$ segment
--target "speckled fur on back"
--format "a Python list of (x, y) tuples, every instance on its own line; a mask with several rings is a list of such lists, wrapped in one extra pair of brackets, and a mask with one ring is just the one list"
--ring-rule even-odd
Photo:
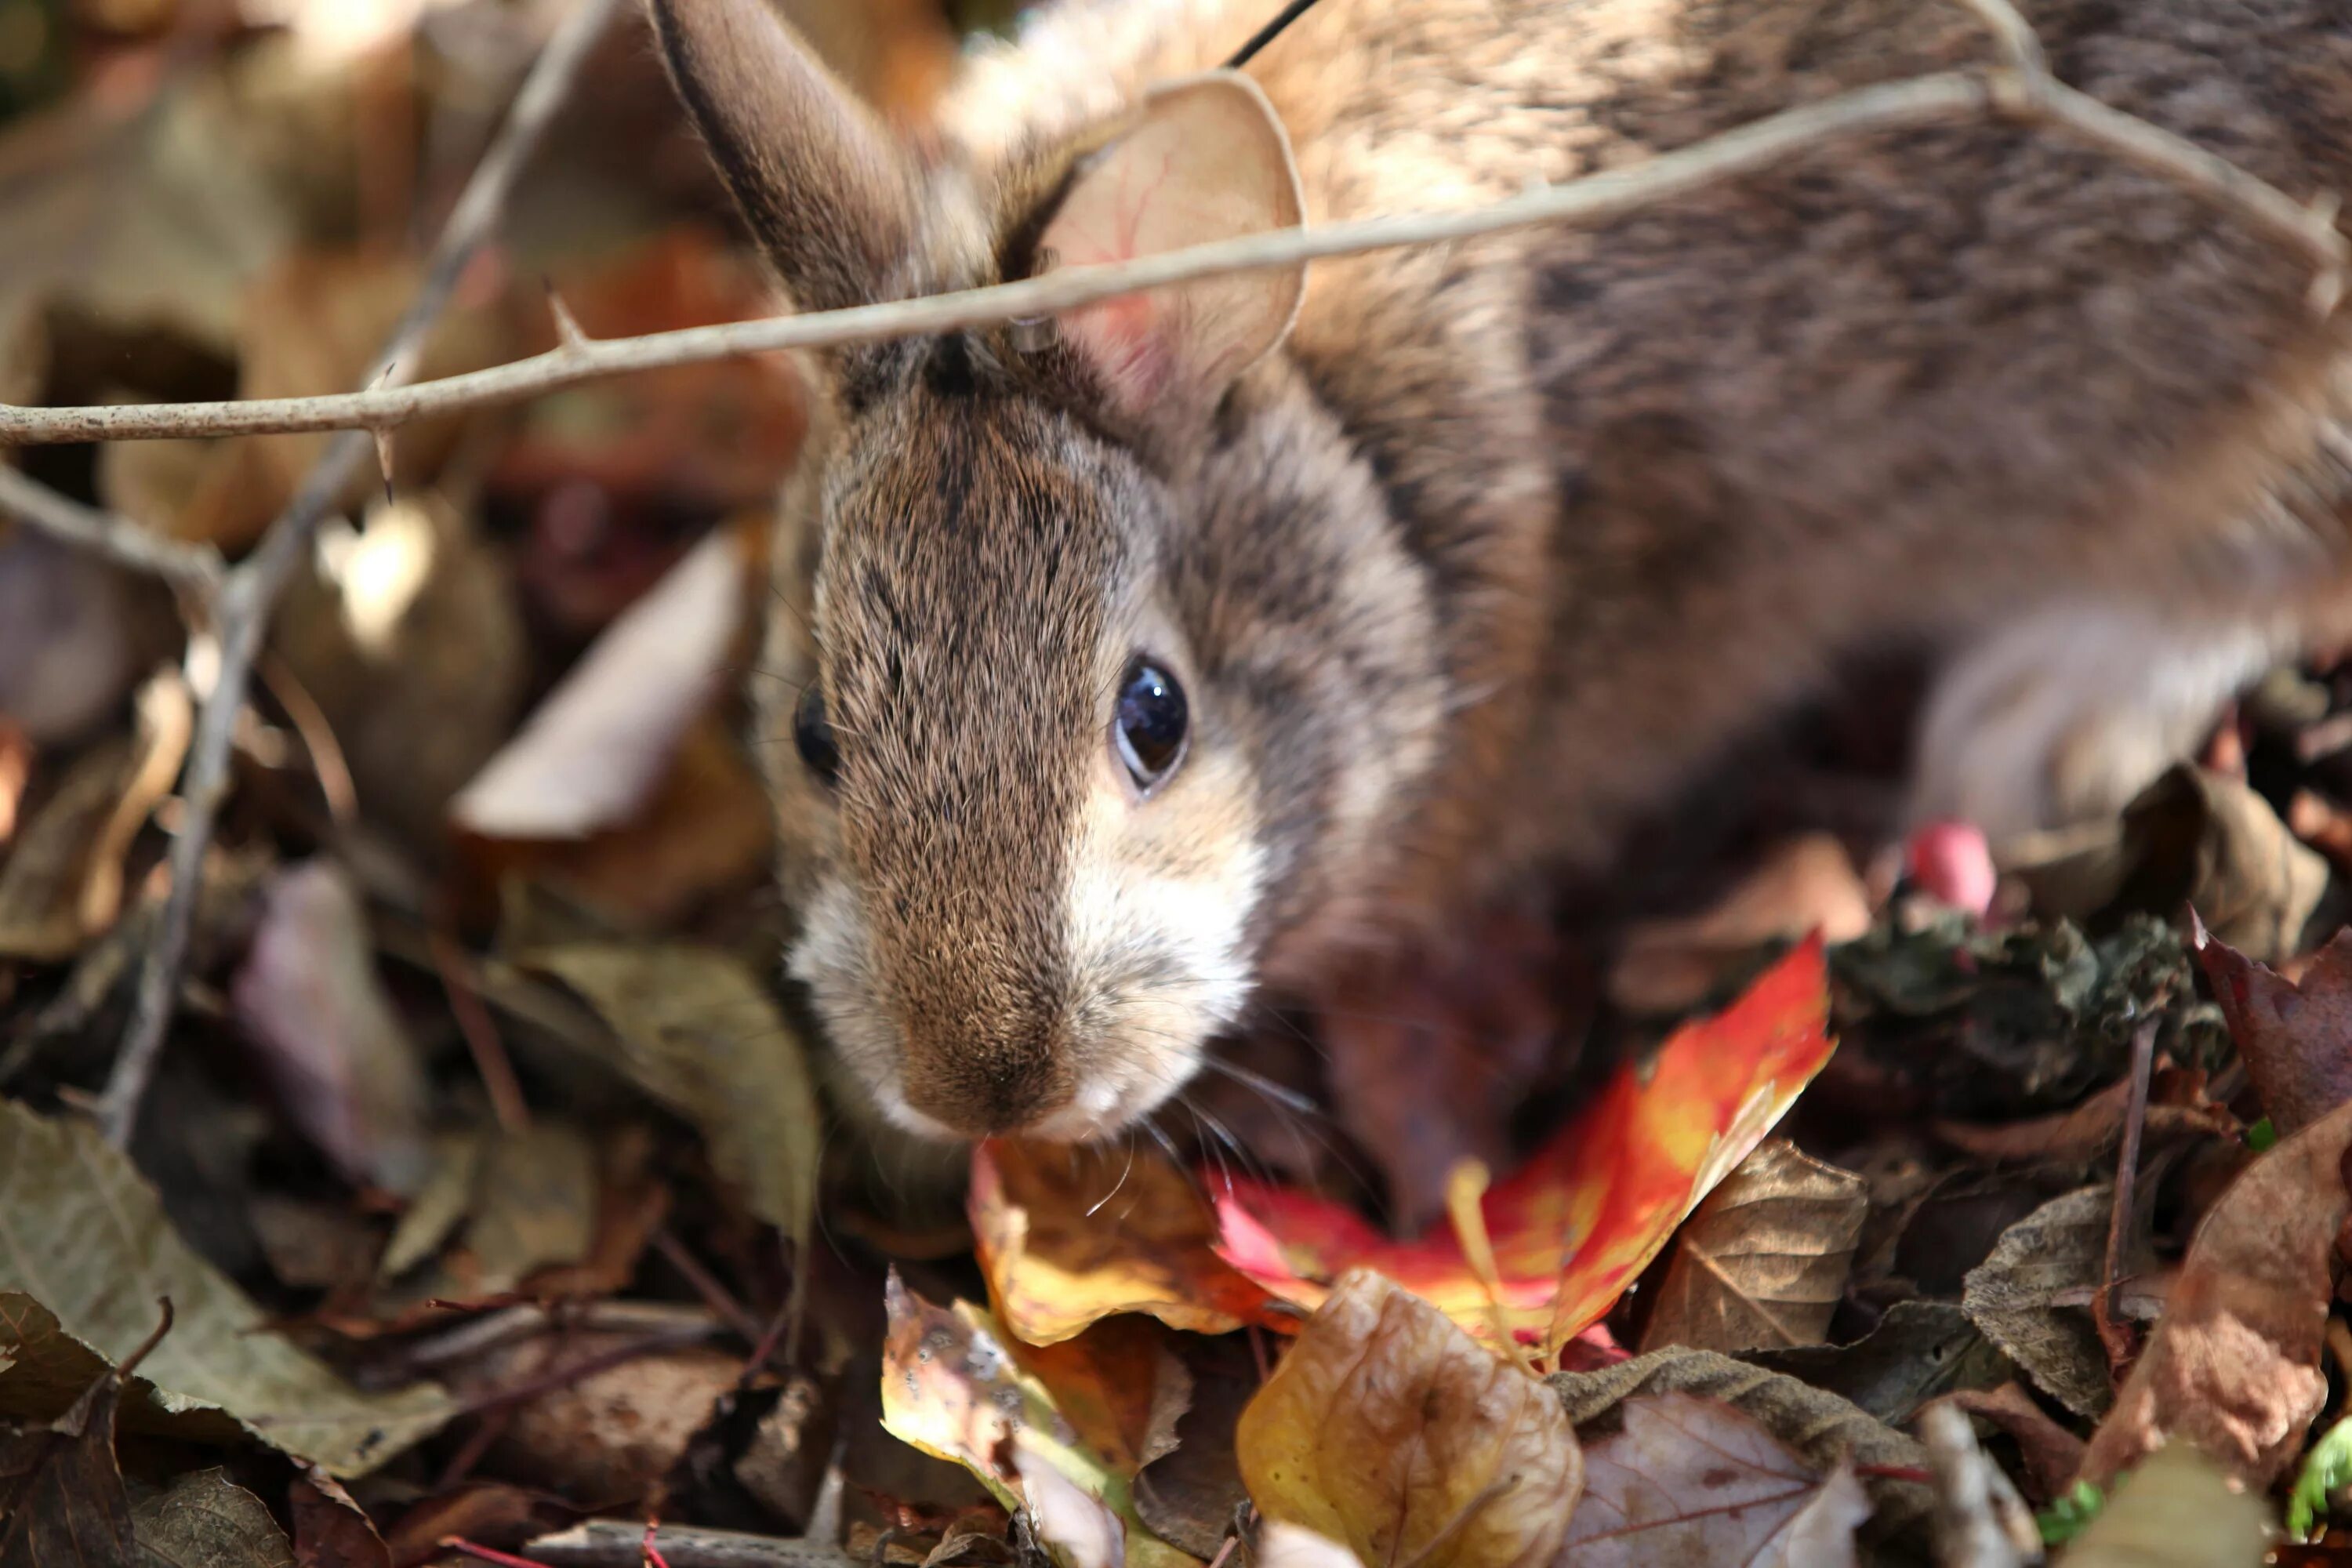
[[(1589, 231), (1542, 230), (1317, 264), (1288, 339), (1196, 418), (1121, 416), (1070, 347), (1023, 354), (998, 331), (842, 353), (818, 368), (826, 406), (793, 500), (773, 662), (822, 681), (845, 757), (837, 794), (818, 789), (781, 746), (777, 793), (810, 931), (794, 960), (848, 1060), (898, 1119), (916, 1127), (1108, 1131), (1170, 1093), (1257, 985), (1324, 988), (1357, 956), (1441, 925), (1520, 877), (1604, 858), (1627, 819), (1844, 655), (1896, 640), (1964, 649), (2013, 626), (2127, 627), (2245, 646), (2209, 683), (2340, 616), (2344, 463), (2324, 442), (2342, 324), (2314, 320), (2307, 262), (2235, 216), (2060, 132), (1975, 121), (1831, 141), (1781, 166)], [(1990, 60), (1990, 40), (1958, 0), (1324, 0), (1250, 68), (1290, 136), (1309, 223), (1494, 200), (1526, 184), (1624, 164), (1842, 89)], [(1078, 155), (1104, 144), (1143, 85), (1213, 65), (1265, 18), (1274, 0), (1066, 0), (971, 67), (942, 117), (948, 152), (919, 164), (852, 149), (887, 220), (816, 196), (798, 120), (710, 40), (740, 36), (759, 0), (653, 0), (674, 71), (738, 194), (803, 304), (844, 303), (1024, 274)], [(2352, 184), (2352, 9), (2338, 0), (2043, 0), (2024, 8), (2063, 79), (2225, 155), (2303, 200)], [(1177, 650), (1199, 711), (1190, 783), (1118, 812), (1097, 784), (1104, 687), (1150, 638)], [(1945, 740), (1952, 769), (2009, 769), (2021, 814), (2064, 812), (2103, 785), (2043, 777), (2042, 757)], [(2000, 716), (2019, 693), (1984, 679), (1967, 710), (2032, 751), (2063, 738)]]

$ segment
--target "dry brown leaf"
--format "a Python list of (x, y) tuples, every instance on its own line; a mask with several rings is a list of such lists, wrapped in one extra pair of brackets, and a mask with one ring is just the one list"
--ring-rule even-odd
[(1842, 843), (1825, 833), (1795, 837), (1773, 847), (1751, 872), (1712, 908), (1691, 918), (1644, 922), (1630, 931), (1608, 983), (1610, 998), (1630, 1012), (1662, 1015), (1686, 1011), (1703, 1002), (1736, 962), (1774, 942), (1800, 939), (1817, 929), (1831, 944), (1853, 940), (1868, 930), (1872, 920), (1868, 891)]
[(2280, 1136), (2290, 1134), (2352, 1099), (2352, 930), (2342, 931), (2308, 962), (2299, 978), (2291, 982), (2200, 928), (2196, 933), (2199, 956), (2263, 1108)]
[(1633, 1398), (1622, 1406), (1622, 1430), (1587, 1450), (1588, 1482), (1558, 1560), (1559, 1568), (1706, 1568), (1733, 1563), (1751, 1568), (1848, 1568), (1855, 1562), (1854, 1531), (1871, 1514), (1869, 1500), (1849, 1465), (1819, 1473), (1778, 1442), (1765, 1426), (1727, 1404), (1676, 1394)]
[(121, 571), (87, 552), (29, 527), (0, 525), (0, 709), (29, 742), (47, 748), (84, 744), (113, 718), (150, 657), (159, 657), (164, 649), (142, 646), (155, 639), (142, 635), (141, 602)]
[(367, 1515), (342, 1487), (331, 1478), (315, 1471), (297, 1479), (289, 1489), (289, 1508), (293, 1529), (295, 1552), (299, 1568), (391, 1568), (391, 1552)]
[(2296, 839), (2264, 797), (2242, 782), (2183, 763), (2150, 784), (2125, 813), (2123, 853), (2129, 868), (2116, 894), (2116, 905), (2172, 916), (2185, 902), (2197, 910), (2213, 933), (2263, 963), (2283, 960), (2310, 945), (2305, 935), (2341, 922), (2341, 898), (2331, 897), (2329, 868), (2325, 858)]
[(564, 1371), (625, 1350), (629, 1337), (598, 1331), (523, 1342), (491, 1352), (467, 1369), (463, 1385), (476, 1394), (523, 1387), (545, 1389), (518, 1403), (485, 1462), (491, 1473), (591, 1504), (634, 1503), (667, 1472), (710, 1418), (715, 1402), (733, 1390), (743, 1367), (740, 1354), (701, 1346), (670, 1347), (568, 1377)]
[(522, 1131), (492, 1137), (486, 1149), (474, 1210), (463, 1240), (478, 1271), (473, 1288), (483, 1295), (505, 1293), (543, 1268), (578, 1263), (587, 1257), (595, 1237), (598, 1191), (595, 1148), (579, 1127), (541, 1118)]
[(1423, 1568), (1542, 1568), (1552, 1562), (1583, 1483), (1583, 1464), (1564, 1412), (1547, 1388), (1472, 1339), (1434, 1308), (1368, 1269), (1346, 1273), (1242, 1416), (1235, 1442), (1243, 1478), (1262, 1516), (1297, 1524), (1347, 1545), (1366, 1563), (1413, 1562)]
[(2024, 1370), (2035, 1384), (2080, 1415), (2097, 1417), (2108, 1409), (2113, 1396), (2105, 1356), (2087, 1310), (2057, 1304), (2069, 1291), (2099, 1285), (2113, 1209), (2113, 1187), (2100, 1184), (2053, 1199), (2004, 1231), (1990, 1256), (1965, 1278), (1963, 1306), (1972, 1322)]
[(1818, 1473), (1827, 1473), (1848, 1462), (1883, 1475), (1866, 1487), (1879, 1510), (1870, 1530), (1874, 1539), (1906, 1530), (1925, 1521), (1931, 1500), (1925, 1487), (1882, 1473), (1916, 1471), (1927, 1462), (1919, 1443), (1873, 1417), (1846, 1400), (1784, 1374), (1772, 1373), (1716, 1352), (1676, 1348), (1653, 1352), (1591, 1371), (1555, 1373), (1546, 1381), (1588, 1443), (1600, 1440), (1600, 1424), (1624, 1403), (1637, 1396), (1685, 1394), (1730, 1405), (1759, 1423)]
[(180, 1476), (169, 1488), (140, 1502), (132, 1510), (132, 1525), (140, 1552), (136, 1568), (298, 1568), (290, 1546), (267, 1506), (255, 1494), (234, 1483), (221, 1468), (209, 1468)]
[(1645, 1351), (1675, 1344), (1727, 1352), (1820, 1343), (1844, 1288), (1869, 1204), (1863, 1178), (1807, 1156), (1784, 1140), (1764, 1142), (1706, 1198), (1682, 1228), (1640, 1346)]
[(586, 942), (541, 948), (517, 956), (519, 965), (553, 975), (578, 993), (611, 1027), (612, 1065), (701, 1130), (718, 1174), (740, 1189), (749, 1211), (804, 1246), (814, 1221), (822, 1123), (815, 1090), (798, 1036), (785, 1021), (774, 998), (748, 967), (726, 952), (681, 943), (656, 945)]
[(520, 605), (502, 555), (453, 504), (431, 492), (409, 492), (389, 504), (375, 500), (358, 531), (337, 525), (321, 533), (314, 573), (300, 574), (290, 584), (270, 631), (282, 672), (315, 704), (343, 755), (360, 806), (371, 824), (394, 830), (423, 857), (443, 853), (447, 803), (508, 736), (527, 691), (530, 649)]
[(122, 1374), (107, 1365), (57, 1420), (0, 1434), (0, 1568), (44, 1568), (72, 1563), (129, 1563), (135, 1556), (131, 1514), (115, 1452), (115, 1423), (123, 1386)]
[(2318, 1363), (2337, 1266), (2336, 1241), (2351, 1208), (2341, 1165), (2352, 1143), (2352, 1105), (2347, 1103), (2280, 1142), (2244, 1171), (2201, 1220), (2170, 1293), (2168, 1310), (2095, 1436), (2084, 1459), (2083, 1475), (2103, 1487), (2168, 1440), (2194, 1442), (2237, 1481), (2265, 1490), (2299, 1456), (2308, 1426), (2323, 1405), (2328, 1383)]
[(0, 954), (52, 961), (70, 956), (117, 920), (123, 899), (123, 861), (135, 836), (173, 785), (193, 733), (193, 707), (185, 683), (168, 668), (150, 679), (139, 693), (137, 734), (131, 742), (102, 745), (79, 759), (26, 828), (0, 869)]
[(268, 883), (251, 949), (231, 988), (235, 1015), (279, 1103), (298, 1128), (349, 1181), (397, 1193), (415, 1192), (430, 1173), (430, 1152), (425, 1130), (427, 1091), (424, 1065), (377, 973), (366, 912), (347, 872), (331, 860), (316, 859), (284, 868)]
[(671, 764), (679, 742), (722, 685), (745, 614), (746, 559), (734, 530), (716, 531), (608, 628), (566, 679), (450, 805), (451, 820), (464, 831), (496, 840), (573, 839), (628, 821), (638, 814)]
[(2173, 1442), (2153, 1455), (2117, 1488), (2115, 1495), (2069, 1547), (2063, 1561), (2066, 1568), (2254, 1568), (2264, 1563), (2271, 1544), (2270, 1510), (2259, 1498), (2233, 1485), (2227, 1474), (2187, 1442)]
[(0, 711), (0, 848), (5, 848), (15, 835), (19, 805), (31, 777), (35, 756), (34, 745), (20, 726)]

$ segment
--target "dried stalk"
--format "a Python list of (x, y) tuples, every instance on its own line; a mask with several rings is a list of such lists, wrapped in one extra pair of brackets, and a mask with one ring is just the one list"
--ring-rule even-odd
[[(226, 783), (234, 731), (274, 606), (308, 550), (314, 531), (372, 454), (373, 440), (359, 432), (332, 443), (251, 554), (221, 579), (213, 601), (220, 650), (215, 678), (205, 700), (183, 784), (184, 817), (171, 853), (171, 884), (162, 920), (141, 969), (131, 1019), (97, 1110), (101, 1132), (117, 1148), (127, 1145), (173, 1016), (205, 857)], [(393, 333), (370, 381), (394, 384), (450, 297), (457, 279), (498, 222), (518, 175), (588, 56), (620, 7), (621, 0), (584, 0), (554, 33), (524, 79), (509, 116), (469, 180), (443, 230), (417, 296)]]

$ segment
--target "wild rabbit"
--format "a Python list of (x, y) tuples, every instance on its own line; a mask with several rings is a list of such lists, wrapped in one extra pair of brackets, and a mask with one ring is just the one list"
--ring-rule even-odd
[[(1528, 879), (1601, 860), (1629, 817), (1856, 649), (1925, 639), (1953, 661), (1925, 734), (1920, 803), (2009, 829), (2111, 806), (2163, 763), (2250, 673), (2336, 624), (2346, 469), (2328, 416), (2344, 320), (2315, 317), (2308, 259), (2224, 208), (2062, 132), (1984, 118), (1828, 142), (1781, 164), (1588, 231), (1544, 229), (1209, 280), (1020, 325), (816, 355), (812, 441), (786, 500), (769, 668), (787, 678), (770, 719), (786, 878), (805, 928), (790, 959), (842, 1058), (891, 1121), (927, 1134), (1094, 1138), (1126, 1127), (1181, 1087), (1253, 993), (1377, 985), (1383, 961)], [(1284, 226), (1474, 203), (1649, 156), (1836, 91), (1994, 58), (1985, 25), (1956, 0), (1323, 0), (1239, 74), (1211, 69), (1275, 9), (1273, 0), (1065, 0), (968, 64), (927, 153), (903, 147), (820, 68), (760, 0), (650, 0), (663, 51), (691, 116), (798, 308), (824, 310), (996, 281)], [(2033, 0), (2027, 15), (2063, 80), (2222, 154), (2302, 200), (2352, 182), (2352, 6), (2331, 0)]]

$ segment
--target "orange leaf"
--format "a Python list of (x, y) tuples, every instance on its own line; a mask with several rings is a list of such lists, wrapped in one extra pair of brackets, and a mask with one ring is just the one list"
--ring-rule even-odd
[(1486, 1193), (1480, 1206), (1500, 1277), (1498, 1312), (1455, 1236), (1440, 1231), (1403, 1244), (1385, 1237), (1356, 1214), (1320, 1198), (1237, 1177), (1219, 1185), (1217, 1252), (1275, 1298), (1319, 1308), (1339, 1275), (1350, 1267), (1370, 1267), (1432, 1302), (1472, 1334), (1492, 1340), (1497, 1318), (1518, 1338), (1556, 1351), (1605, 1314), (1695, 1206), (1769, 1131), (1829, 1057), (1825, 954), (1817, 936), (1788, 953), (1723, 1014), (1681, 1026), (1646, 1063), (1629, 1064), (1586, 1109), (1519, 1171)]
[(1097, 1148), (1066, 1149), (991, 1140), (975, 1148), (968, 1202), (976, 1250), (998, 1318), (1020, 1339), (1033, 1345), (1057, 1345), (1108, 1315), (1147, 1312), (1173, 1328), (1214, 1335), (1252, 1324), (1294, 1329), (1297, 1318), (1213, 1251), (1218, 1222), (1183, 1172), (1152, 1153)]

